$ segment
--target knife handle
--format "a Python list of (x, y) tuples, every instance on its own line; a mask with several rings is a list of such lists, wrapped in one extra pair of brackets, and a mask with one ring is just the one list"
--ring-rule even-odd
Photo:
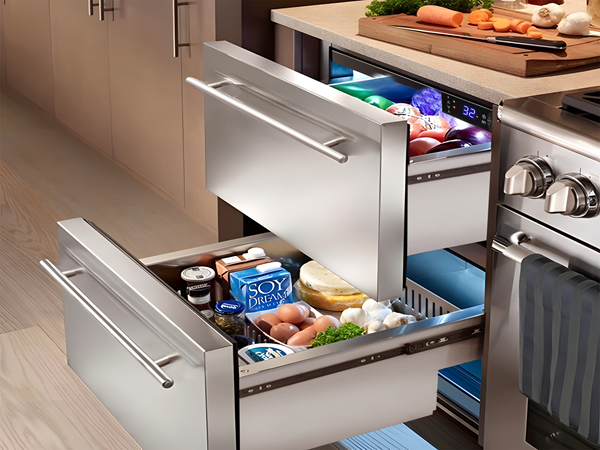
[(530, 37), (510, 36), (495, 36), (495, 43), (503, 45), (507, 45), (521, 47), (536, 50), (554, 50), (558, 51), (565, 50), (567, 46), (566, 42), (562, 41), (528, 38)]

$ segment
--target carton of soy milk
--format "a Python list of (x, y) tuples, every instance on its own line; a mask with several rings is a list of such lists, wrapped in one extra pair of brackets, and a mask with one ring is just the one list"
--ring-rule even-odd
[(289, 272), (281, 267), (281, 263), (277, 262), (270, 262), (268, 263), (259, 265), (253, 268), (233, 273), (230, 274), (230, 281), (231, 293), (236, 299), (244, 304), (246, 308), (246, 312), (251, 312), (262, 311), (277, 308), (280, 304), (287, 303), (292, 303), (292, 287), (291, 276)]

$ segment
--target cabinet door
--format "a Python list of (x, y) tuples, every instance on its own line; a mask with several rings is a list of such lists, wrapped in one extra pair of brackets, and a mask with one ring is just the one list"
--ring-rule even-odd
[(54, 76), (55, 114), (58, 119), (87, 142), (112, 157), (110, 101), (108, 70), (108, 21), (98, 21), (97, 8), (93, 17), (88, 15), (87, 3), (79, 0), (53, 0), (50, 13), (52, 29), (52, 57)]
[(48, 113), (54, 114), (54, 104), (50, 23), (49, 0), (6, 0), (4, 7), (4, 43), (6, 55), (7, 84), (35, 103)]
[(64, 288), (65, 327), (68, 363), (82, 380), (144, 449), (237, 449), (237, 399), (234, 387), (237, 382), (237, 358), (232, 341), (192, 309), (170, 288), (132, 256), (92, 224), (80, 218), (59, 222), (60, 264), (58, 268), (46, 260), (41, 263)]
[(204, 121), (204, 105), (202, 96), (199, 96), (192, 86), (184, 82), (185, 77), (191, 76), (201, 78), (202, 70), (203, 42), (215, 40), (215, 24), (214, 5), (209, 2), (191, 2), (187, 5), (180, 7), (180, 40), (190, 43), (189, 47), (180, 49), (179, 58), (182, 64), (183, 104), (183, 122), (185, 169), (185, 203), (186, 211), (201, 222), (212, 231), (217, 232), (217, 197), (205, 189), (205, 144)]
[(113, 146), (114, 158), (151, 183), (180, 204), (184, 204), (184, 170), (183, 148), (181, 60), (173, 57), (173, 35), (172, 0), (114, 0), (114, 12), (105, 13), (109, 24), (109, 72), (111, 99)]

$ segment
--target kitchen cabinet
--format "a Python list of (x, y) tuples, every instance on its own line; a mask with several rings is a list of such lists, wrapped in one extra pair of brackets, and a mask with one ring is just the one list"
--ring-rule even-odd
[(154, 185), (181, 205), (185, 204), (182, 101), (181, 59), (173, 57), (172, 41), (173, 31), (173, 2), (169, 0), (146, 1), (142, 0), (115, 0), (114, 11), (106, 13), (109, 24), (109, 73), (111, 100), (113, 154), (117, 160)]
[(6, 55), (6, 78), (8, 85), (18, 91), (50, 114), (54, 114), (54, 90), (53, 83), (50, 14), (50, 5), (48, 0), (7, 0), (3, 6), (4, 34), (4, 48)]
[(87, 2), (73, 0), (53, 0), (50, 11), (52, 52), (52, 61), (54, 81), (55, 114), (57, 119), (95, 148), (112, 157), (111, 95), (109, 87), (108, 36), (109, 20), (99, 21), (97, 7), (93, 16), (89, 16)]

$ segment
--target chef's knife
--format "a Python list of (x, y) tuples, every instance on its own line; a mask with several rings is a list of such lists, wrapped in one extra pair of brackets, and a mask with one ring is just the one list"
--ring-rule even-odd
[(431, 34), (447, 36), (458, 38), (476, 40), (497, 44), (525, 48), (535, 50), (545, 50), (558, 51), (565, 50), (567, 46), (566, 42), (562, 41), (535, 39), (527, 37), (515, 36), (500, 36), (480, 37), (472, 36), (468, 33), (457, 34), (440, 32), (420, 29), (407, 26), (397, 25), (388, 25), (391, 27), (412, 31)]

